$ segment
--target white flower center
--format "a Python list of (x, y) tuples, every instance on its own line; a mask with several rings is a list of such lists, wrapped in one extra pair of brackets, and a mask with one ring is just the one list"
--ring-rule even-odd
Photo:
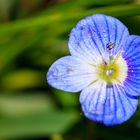
[(114, 85), (112, 84), (122, 84), (126, 78), (127, 76), (128, 67), (126, 62), (122, 56), (121, 52), (114, 56), (111, 56), (111, 58), (108, 54), (105, 58), (101, 57), (97, 62), (97, 64), (96, 62), (94, 69), (95, 67), (96, 76), (97, 80), (100, 80), (106, 82), (106, 84), (110, 85), (110, 84)]

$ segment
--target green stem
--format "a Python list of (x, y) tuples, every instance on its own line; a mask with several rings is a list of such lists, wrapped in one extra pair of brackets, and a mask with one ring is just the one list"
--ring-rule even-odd
[(87, 140), (94, 140), (95, 138), (95, 123), (89, 120), (88, 123), (88, 129), (87, 136)]

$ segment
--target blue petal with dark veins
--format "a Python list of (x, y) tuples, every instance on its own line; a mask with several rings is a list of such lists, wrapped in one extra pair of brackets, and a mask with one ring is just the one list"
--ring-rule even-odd
[(138, 98), (134, 97), (127, 96), (127, 94), (123, 87), (118, 85), (113, 85), (113, 87), (109, 88), (104, 85), (101, 83), (97, 83), (92, 85), (91, 85), (82, 91), (82, 92), (80, 96), (80, 101), (82, 108), (83, 111), (86, 117), (94, 121), (101, 122), (105, 124), (106, 125), (113, 125), (120, 124), (124, 122), (130, 118), (133, 115), (137, 108), (138, 102)]

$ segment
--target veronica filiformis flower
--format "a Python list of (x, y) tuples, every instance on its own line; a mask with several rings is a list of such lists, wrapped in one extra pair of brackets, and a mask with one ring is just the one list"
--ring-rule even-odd
[(133, 114), (136, 110), (138, 102), (137, 96), (140, 95), (140, 37), (135, 35), (130, 35), (127, 28), (118, 19), (108, 16), (100, 14), (95, 14), (79, 21), (75, 28), (73, 28), (70, 34), (68, 45), (71, 55), (63, 57), (56, 61), (50, 68), (47, 74), (47, 79), (49, 84), (55, 88), (69, 92), (77, 92), (81, 91), (80, 98), (80, 102), (84, 113), (86, 117), (94, 121), (101, 122), (107, 125), (112, 125), (119, 124), (129, 119)]

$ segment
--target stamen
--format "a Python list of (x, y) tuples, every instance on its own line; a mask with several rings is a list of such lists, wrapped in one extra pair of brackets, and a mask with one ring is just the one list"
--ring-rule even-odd
[(115, 43), (110, 42), (106, 44), (106, 51), (108, 55), (108, 61), (112, 61), (114, 57), (111, 55), (111, 50), (115, 47)]
[(114, 71), (114, 69), (110, 69), (106, 71), (106, 75), (109, 76), (111, 76)]
[(114, 84), (122, 84), (125, 79), (127, 75), (127, 65), (125, 61), (122, 56), (122, 51), (120, 51), (115, 55), (114, 55), (110, 53), (109, 54), (109, 49), (107, 53), (106, 51), (104, 57), (101, 57), (101, 60), (99, 64), (98, 63), (96, 67), (97, 71), (97, 79), (100, 79), (106, 82), (107, 86), (111, 88), (113, 85)]
[(111, 55), (111, 50), (115, 47), (115, 43), (110, 42), (106, 44), (106, 51), (109, 55), (109, 60)]
[(107, 88), (112, 88), (113, 86), (112, 82), (108, 82), (107, 84)]
[(110, 50), (115, 47), (115, 43), (110, 42), (106, 44), (106, 48), (109, 50)]

